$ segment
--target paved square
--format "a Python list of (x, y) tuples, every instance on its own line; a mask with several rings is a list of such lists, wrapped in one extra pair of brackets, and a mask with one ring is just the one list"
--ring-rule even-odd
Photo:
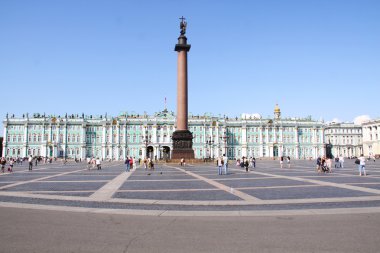
[(185, 168), (175, 164), (167, 164), (157, 163), (155, 171), (145, 170), (140, 166), (130, 172), (126, 172), (122, 163), (118, 162), (103, 162), (102, 170), (88, 169), (86, 163), (69, 163), (65, 165), (60, 163), (40, 164), (29, 172), (26, 166), (15, 166), (13, 173), (5, 173), (0, 175), (0, 205), (7, 205), (27, 204), (39, 206), (80, 207), (96, 209), (100, 208), (108, 210), (151, 210), (154, 214), (159, 215), (168, 210), (182, 212), (231, 212), (244, 212), (290, 210), (306, 211), (311, 210), (327, 210), (336, 211), (351, 210), (360, 208), (364, 211), (379, 212), (380, 206), (380, 170), (377, 164), (373, 162), (367, 162), (368, 177), (359, 177), (354, 161), (347, 160), (345, 168), (337, 168), (331, 173), (325, 174), (317, 173), (315, 169), (315, 161), (308, 161), (304, 160), (292, 161), (291, 168), (280, 168), (278, 161), (258, 160), (256, 168), (250, 168), (249, 173), (243, 169), (230, 162), (228, 175), (217, 175), (217, 169), (214, 163), (189, 164)]

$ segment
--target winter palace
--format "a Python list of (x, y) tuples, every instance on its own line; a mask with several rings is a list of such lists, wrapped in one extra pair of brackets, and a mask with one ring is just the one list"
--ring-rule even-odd
[[(175, 129), (175, 114), (166, 109), (153, 115), (135, 115), (123, 114), (117, 117), (84, 115), (47, 116), (38, 114), (31, 116), (27, 114), (21, 117), (9, 116), (3, 121), (4, 127), (3, 156), (12, 157), (38, 156), (76, 158), (97, 157), (105, 159), (123, 159), (127, 156), (138, 158), (150, 157), (154, 159), (170, 159), (172, 147), (171, 136)], [(201, 159), (218, 157), (226, 153), (231, 160), (244, 156), (260, 158), (273, 158), (281, 156), (289, 156), (295, 159), (314, 158), (325, 154), (326, 150), (324, 135), (324, 123), (307, 118), (282, 118), (280, 108), (276, 105), (273, 118), (263, 118), (257, 114), (233, 118), (208, 116), (189, 116), (189, 129), (193, 134), (193, 146), (196, 158)]]

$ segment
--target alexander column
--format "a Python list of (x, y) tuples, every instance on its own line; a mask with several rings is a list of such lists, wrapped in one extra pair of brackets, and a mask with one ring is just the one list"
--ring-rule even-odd
[(179, 159), (183, 158), (188, 159), (194, 159), (194, 151), (192, 148), (192, 141), (193, 137), (191, 132), (188, 129), (188, 89), (187, 66), (187, 53), (190, 49), (191, 45), (187, 43), (187, 39), (185, 35), (186, 31), (187, 23), (184, 17), (181, 17), (180, 28), (181, 29), (180, 34), (178, 38), (178, 44), (175, 45), (175, 49), (178, 53), (177, 72), (177, 126), (176, 130), (172, 136), (173, 144), (172, 159)]

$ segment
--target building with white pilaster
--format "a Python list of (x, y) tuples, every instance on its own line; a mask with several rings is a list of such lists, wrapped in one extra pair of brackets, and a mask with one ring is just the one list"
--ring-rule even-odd
[(365, 122), (362, 124), (363, 130), (363, 154), (368, 157), (371, 157), (376, 156), (378, 159), (380, 156), (380, 119), (375, 119), (377, 120), (372, 120)]
[(356, 125), (353, 123), (332, 123), (325, 126), (325, 139), (327, 144), (327, 152), (333, 157), (337, 157), (341, 156), (346, 157), (359, 157), (363, 152), (362, 125)]
[[(117, 117), (82, 115), (48, 116), (35, 114), (31, 117), (27, 114), (19, 118), (7, 116), (3, 122), (4, 126), (3, 154), (7, 157), (16, 157), (37, 156), (74, 158), (99, 157), (105, 159), (123, 159), (127, 156), (132, 156), (136, 158), (150, 157), (160, 159), (171, 159), (172, 143), (171, 137), (176, 128), (175, 114), (166, 110), (152, 115), (139, 115), (123, 114)], [(197, 116), (189, 115), (189, 129), (193, 135), (193, 146), (195, 153), (195, 158), (201, 159), (208, 158), (214, 158), (226, 153), (230, 159), (239, 158), (243, 156), (261, 158), (274, 158), (282, 156), (289, 156), (294, 159), (314, 158), (325, 154), (324, 127), (323, 123), (309, 118), (282, 118), (280, 108), (276, 105), (273, 118), (263, 118), (259, 115), (243, 115), (235, 118), (217, 117), (210, 115)]]

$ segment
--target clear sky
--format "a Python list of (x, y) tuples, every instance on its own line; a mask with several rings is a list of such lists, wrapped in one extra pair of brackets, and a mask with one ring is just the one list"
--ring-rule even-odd
[(177, 54), (174, 49), (179, 33), (179, 17), (185, 16), (188, 22), (187, 33), (188, 41), (192, 46), (188, 56), (189, 86), (189, 112), (196, 114), (212, 113), (218, 115), (238, 116), (242, 113), (258, 113), (265, 117), (273, 114), (274, 105), (278, 103), (285, 117), (304, 117), (310, 115), (315, 119), (352, 121), (356, 116), (366, 114), (373, 118), (379, 117), (380, 65), (380, 1), (376, 0), (301, 0), (223, 1), (217, 0), (181, 1), (67, 0), (63, 1), (39, 0), (0, 0), (0, 55), (1, 119), (7, 112), (21, 117), (23, 113), (70, 114), (105, 114), (117, 116), (121, 112), (147, 113), (152, 114), (163, 109), (165, 96), (169, 110), (176, 111), (176, 72)]

